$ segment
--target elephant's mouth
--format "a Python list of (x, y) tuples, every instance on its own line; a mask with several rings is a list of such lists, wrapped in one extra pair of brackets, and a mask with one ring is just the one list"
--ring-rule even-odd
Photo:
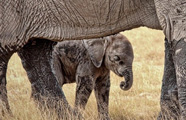
[(116, 74), (121, 77), (123, 77), (130, 74), (127, 72), (129, 71), (125, 70), (122, 72), (118, 72), (120, 71), (116, 70)]
[(124, 77), (124, 75), (119, 72), (118, 71), (116, 68), (115, 73), (120, 77)]

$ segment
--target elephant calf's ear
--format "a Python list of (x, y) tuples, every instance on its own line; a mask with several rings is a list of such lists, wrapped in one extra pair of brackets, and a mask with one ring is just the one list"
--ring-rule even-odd
[(85, 47), (87, 50), (91, 60), (96, 67), (99, 68), (101, 66), (105, 52), (107, 45), (107, 40), (101, 39), (93, 39), (89, 40), (83, 40)]

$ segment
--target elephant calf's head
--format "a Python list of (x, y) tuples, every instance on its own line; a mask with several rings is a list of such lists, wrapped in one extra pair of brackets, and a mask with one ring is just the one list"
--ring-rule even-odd
[(116, 74), (121, 77), (125, 77), (125, 83), (123, 80), (120, 85), (121, 89), (126, 90), (130, 89), (132, 85), (133, 81), (132, 64), (134, 56), (133, 55), (133, 50), (131, 45), (127, 38), (121, 34), (117, 34), (112, 36), (106, 37), (102, 39), (84, 40), (84, 42), (85, 46), (94, 65), (98, 68), (104, 63), (106, 67), (107, 68), (112, 71)]
[(116, 74), (121, 77), (125, 77), (125, 83), (123, 80), (120, 85), (121, 89), (126, 90), (130, 89), (133, 83), (133, 75), (132, 68), (133, 58), (134, 58), (132, 46), (131, 44), (126, 37), (121, 34), (118, 34), (113, 36), (107, 37), (109, 43), (106, 50), (105, 57), (105, 61), (104, 61), (107, 68), (111, 70)]

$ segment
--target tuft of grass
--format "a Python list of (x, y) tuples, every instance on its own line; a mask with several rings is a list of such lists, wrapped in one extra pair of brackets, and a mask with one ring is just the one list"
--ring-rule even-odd
[[(155, 120), (159, 114), (160, 108), (159, 101), (160, 103), (160, 96), (161, 82), (163, 74), (164, 52), (164, 36), (161, 31), (149, 29), (144, 27), (133, 29), (133, 30), (122, 32), (131, 42), (133, 46), (134, 52), (134, 61), (133, 66), (134, 82), (133, 87), (128, 91), (122, 91), (119, 86), (120, 82), (124, 79), (117, 76), (113, 73), (111, 73), (111, 84), (109, 109), (110, 117), (114, 120)], [(5, 115), (4, 120), (47, 120), (47, 116), (50, 111), (47, 112), (46, 116), (42, 116), (42, 115), (38, 108), (30, 97), (31, 93), (31, 86), (25, 71), (22, 67), (20, 60), (16, 54), (14, 54), (11, 59), (8, 66), (7, 77), (7, 81), (8, 97), (13, 116)], [(97, 106), (95, 97), (93, 92), (90, 98), (86, 107), (85, 116), (86, 120), (93, 120), (97, 119)], [(76, 84), (68, 84), (63, 86), (63, 90), (65, 93), (67, 99), (71, 106), (74, 106), (75, 92)], [(51, 114), (52, 118), (55, 120), (56, 116)]]

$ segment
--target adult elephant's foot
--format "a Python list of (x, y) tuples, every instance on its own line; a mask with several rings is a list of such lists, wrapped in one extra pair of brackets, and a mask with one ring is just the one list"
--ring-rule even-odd
[(174, 60), (176, 72), (177, 83), (178, 93), (178, 98), (180, 109), (181, 116), (180, 119), (182, 120), (186, 120), (186, 39), (184, 38), (182, 39), (178, 40), (180, 41), (175, 41), (173, 42), (174, 54), (173, 58)]
[(0, 70), (0, 120), (1, 120), (1, 117), (8, 113), (9, 114), (10, 113), (11, 114), (10, 106), (9, 106), (7, 94), (6, 83), (6, 78), (4, 77), (2, 77), (2, 73), (1, 72), (3, 71)]
[(32, 98), (39, 104), (39, 108), (42, 110), (50, 109), (51, 111), (55, 111), (59, 118), (63, 119), (70, 118), (76, 116), (75, 112), (71, 108), (66, 100), (65, 96), (54, 75), (51, 68), (51, 56), (53, 48), (53, 46), (57, 43), (48, 40), (40, 39), (33, 39), (35, 40), (30, 40), (30, 42), (25, 45), (18, 53), (22, 61), (23, 66), (27, 73), (29, 79), (31, 83), (32, 93)]
[(181, 115), (180, 120), (186, 120), (186, 117), (185, 112), (182, 114)]
[(171, 119), (175, 120), (179, 120), (180, 112), (178, 101), (177, 87), (176, 78), (176, 74), (173, 59), (173, 55), (172, 57), (173, 52), (171, 48), (170, 44), (169, 44), (167, 39), (165, 39), (165, 61), (164, 72), (162, 84), (161, 94), (161, 98), (160, 102), (161, 106), (161, 110), (160, 114), (158, 118), (158, 120), (171, 120)]
[(110, 120), (110, 118), (108, 114), (101, 114), (103, 115), (99, 115), (98, 120)]

